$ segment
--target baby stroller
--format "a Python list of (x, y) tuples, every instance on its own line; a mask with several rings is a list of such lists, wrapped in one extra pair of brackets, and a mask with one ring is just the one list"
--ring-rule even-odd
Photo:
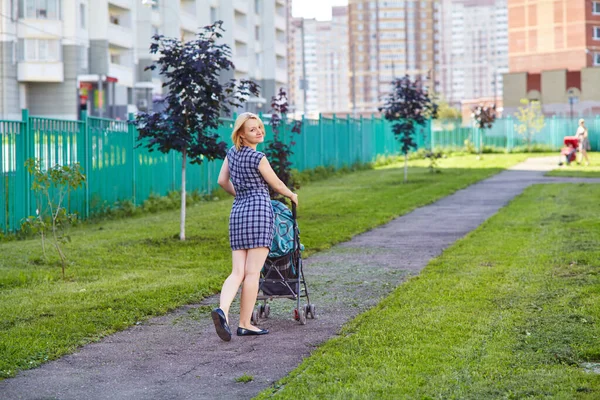
[[(295, 320), (299, 321), (302, 325), (306, 324), (307, 318), (316, 319), (315, 305), (310, 303), (308, 291), (303, 272), (301, 253), (304, 247), (300, 244), (299, 231), (296, 219), (296, 205), (292, 203), (292, 212), (281, 201), (271, 200), (275, 218), (275, 233), (270, 252), (262, 269), (259, 284), (259, 292), (257, 300), (264, 302), (255, 308), (252, 314), (252, 323), (258, 323), (259, 317), (268, 318), (270, 311), (270, 305), (267, 301), (277, 298), (284, 298), (296, 300), (296, 307), (293, 312)], [(301, 300), (306, 297), (306, 304), (301, 307)]]
[(565, 136), (563, 142), (564, 146), (561, 150), (561, 159), (559, 165), (563, 165), (563, 159), (567, 165), (576, 160), (576, 155), (578, 147), (578, 138), (573, 136)]

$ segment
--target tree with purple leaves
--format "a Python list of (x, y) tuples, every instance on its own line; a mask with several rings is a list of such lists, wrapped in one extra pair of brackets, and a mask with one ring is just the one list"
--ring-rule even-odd
[[(270, 123), (273, 133), (273, 139), (266, 147), (264, 152), (270, 162), (273, 169), (281, 181), (285, 183), (287, 187), (293, 191), (298, 188), (297, 184), (294, 180), (291, 171), (292, 164), (289, 159), (293, 154), (292, 147), (296, 144), (292, 139), (288, 145), (282, 139), (283, 134), (282, 129), (288, 128), (287, 117), (287, 113), (289, 110), (287, 95), (284, 89), (280, 88), (278, 95), (272, 97), (271, 104), (271, 116)], [(302, 127), (302, 121), (296, 120), (291, 122), (290, 131), (293, 134), (300, 134)], [(278, 199), (281, 197), (270, 187), (270, 194), (272, 199)]]
[(195, 40), (187, 42), (155, 34), (149, 51), (153, 54), (159, 54), (159, 58), (150, 66), (145, 69), (158, 70), (165, 79), (163, 85), (169, 92), (163, 100), (164, 110), (160, 112), (140, 113), (136, 116), (135, 123), (138, 129), (140, 146), (145, 146), (151, 151), (157, 150), (163, 153), (176, 151), (182, 154), (182, 170), (180, 239), (185, 241), (186, 189), (186, 166), (188, 159), (192, 163), (199, 164), (204, 160), (224, 159), (228, 145), (215, 133), (220, 124), (220, 117), (231, 113), (231, 110), (242, 106), (249, 97), (258, 95), (259, 87), (255, 82), (248, 80), (237, 81), (233, 79), (223, 82), (223, 72), (234, 70), (234, 65), (231, 60), (231, 48), (225, 44), (216, 44), (222, 36), (222, 21), (217, 21), (212, 25), (204, 27)]
[(402, 145), (401, 151), (404, 156), (404, 182), (408, 182), (408, 165), (407, 167), (408, 154), (411, 149), (416, 149), (417, 145), (415, 141), (415, 129), (419, 126), (425, 126), (429, 119), (436, 118), (438, 107), (423, 84), (420, 78), (413, 80), (407, 74), (403, 77), (392, 80), (392, 90), (385, 101), (385, 105), (379, 109), (384, 115), (385, 119), (392, 123), (392, 129), (396, 137)]
[(496, 106), (495, 104), (492, 106), (485, 106), (481, 105), (477, 106), (472, 109), (472, 116), (478, 129), (480, 134), (479, 145), (479, 154), (478, 159), (482, 158), (481, 157), (483, 146), (483, 139), (485, 136), (485, 130), (491, 129), (496, 119)]

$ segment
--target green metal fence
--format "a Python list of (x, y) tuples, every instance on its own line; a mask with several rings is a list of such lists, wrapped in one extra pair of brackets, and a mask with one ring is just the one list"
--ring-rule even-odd
[[(0, 189), (0, 232), (17, 231), (23, 218), (35, 214), (37, 205), (34, 193), (30, 190), (31, 178), (24, 168), (24, 161), (32, 156), (41, 159), (43, 169), (59, 164), (68, 166), (79, 161), (87, 178), (86, 186), (70, 193), (67, 207), (85, 218), (120, 200), (130, 200), (139, 205), (153, 193), (163, 195), (181, 187), (181, 156), (175, 152), (164, 154), (156, 151), (152, 152), (137, 143), (137, 130), (131, 122), (83, 116), (79, 122), (28, 116), (28, 110), (23, 110), (22, 121), (0, 121), (0, 175), (2, 182)], [(295, 142), (294, 153), (291, 159), (295, 168), (302, 170), (331, 165), (337, 168), (359, 162), (368, 162), (380, 154), (393, 154), (397, 152), (398, 146), (384, 120), (374, 117), (367, 119), (333, 119), (305, 120), (301, 135), (290, 133), (291, 121), (283, 126), (281, 134), (286, 143)], [(222, 164), (221, 160), (187, 165), (187, 187), (189, 191), (196, 190), (207, 194), (217, 187), (217, 177)], [(233, 120), (223, 119), (217, 133), (221, 139), (229, 143)], [(267, 123), (266, 130), (267, 141), (273, 137), (271, 128)]]
[[(516, 119), (508, 117), (496, 121), (491, 129), (482, 132), (474, 128), (462, 126), (460, 120), (443, 120), (434, 121), (433, 128), (429, 133), (429, 142), (424, 143), (428, 148), (432, 144), (434, 148), (457, 147), (463, 147), (466, 139), (472, 142), (477, 149), (481, 145), (502, 148), (509, 152), (519, 148), (525, 148), (527, 144), (526, 138), (517, 133), (516, 127), (519, 123)], [(541, 131), (532, 137), (532, 144), (548, 146), (556, 150), (563, 146), (563, 137), (575, 135), (578, 124), (578, 119), (551, 117), (545, 119), (545, 124)], [(593, 151), (598, 151), (600, 147), (600, 116), (586, 119), (586, 126), (588, 127), (590, 142)]]
[[(181, 156), (177, 153), (151, 152), (137, 142), (137, 131), (131, 122), (82, 116), (81, 121), (69, 121), (29, 116), (28, 111), (24, 109), (21, 121), (0, 121), (0, 233), (18, 230), (22, 218), (36, 214), (35, 196), (30, 190), (31, 178), (24, 168), (24, 161), (31, 157), (41, 158), (43, 167), (81, 163), (87, 178), (86, 186), (70, 194), (68, 208), (85, 218), (104, 207), (121, 200), (130, 200), (139, 205), (153, 193), (164, 195), (181, 187)], [(398, 154), (399, 144), (392, 132), (388, 122), (378, 117), (362, 118), (338, 118), (334, 117), (304, 120), (301, 135), (290, 133), (291, 121), (283, 126), (281, 136), (286, 143), (294, 142), (293, 167), (299, 170), (312, 169), (319, 166), (333, 166), (337, 168), (359, 162), (370, 162), (380, 155)], [(497, 120), (492, 129), (482, 134), (477, 129), (461, 126), (461, 121), (435, 121), (417, 129), (416, 141), (419, 148), (463, 147), (466, 139), (476, 145), (493, 146), (511, 151), (516, 147), (525, 145), (525, 139), (515, 133), (515, 120), (508, 118)], [(216, 188), (216, 182), (222, 160), (187, 165), (187, 189), (208, 193)], [(542, 131), (533, 137), (533, 143), (547, 145), (557, 149), (561, 147), (563, 136), (575, 134), (577, 119), (548, 118)], [(600, 117), (587, 120), (593, 150), (600, 150)], [(229, 143), (233, 120), (223, 119), (217, 133), (221, 139)], [(267, 143), (274, 136), (267, 120), (266, 131)]]

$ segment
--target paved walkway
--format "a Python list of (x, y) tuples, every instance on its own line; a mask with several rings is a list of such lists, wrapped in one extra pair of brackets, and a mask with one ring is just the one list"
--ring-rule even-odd
[[(183, 307), (177, 311), (110, 336), (98, 343), (87, 345), (78, 352), (32, 370), (20, 373), (17, 377), (0, 382), (0, 399), (248, 399), (287, 374), (320, 343), (336, 335), (342, 325), (362, 311), (373, 306), (410, 275), (416, 274), (445, 249), (478, 226), (531, 184), (562, 182), (589, 182), (600, 183), (600, 179), (543, 178), (543, 173), (554, 168), (556, 157), (531, 159), (482, 182), (473, 185), (433, 204), (420, 208), (385, 225), (355, 237), (350, 241), (305, 260), (305, 269), (313, 303), (317, 304), (319, 317), (302, 327), (290, 318), (295, 303), (286, 299), (272, 304), (271, 317), (260, 324), (272, 331), (267, 337), (234, 338), (228, 343), (220, 341), (215, 334), (208, 312), (217, 301), (216, 297), (206, 299), (203, 304)], [(238, 383), (234, 379), (245, 374), (250, 375), (255, 379), (248, 383)], [(232, 326), (236, 326), (235, 316), (238, 310), (232, 310)]]

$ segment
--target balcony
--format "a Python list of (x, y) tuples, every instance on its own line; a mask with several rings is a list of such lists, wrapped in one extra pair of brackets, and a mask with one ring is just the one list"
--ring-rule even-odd
[(133, 1), (131, 0), (108, 0), (109, 5), (113, 5), (120, 8), (128, 10), (131, 10), (133, 6)]
[(198, 31), (200, 24), (199, 24), (195, 15), (183, 10), (180, 12), (181, 28), (187, 31), (194, 32), (194, 33)]
[(237, 56), (233, 58), (233, 62), (235, 66), (235, 70), (238, 72), (248, 73), (249, 71), (248, 60), (247, 56)]
[(283, 84), (287, 83), (288, 80), (287, 71), (286, 69), (277, 67), (275, 70), (275, 79), (277, 83)]
[(64, 67), (63, 62), (18, 62), (18, 81), (23, 82), (51, 82), (55, 83), (64, 81)]
[(53, 39), (63, 36), (63, 21), (56, 20), (30, 19), (32, 20), (23, 20), (26, 22), (17, 24), (17, 34), (19, 38), (46, 38)]
[(134, 35), (132, 29), (124, 26), (108, 23), (108, 36), (110, 44), (124, 48), (132, 48), (134, 43), (133, 40)]
[(236, 27), (234, 30), (234, 40), (238, 42), (247, 43), (249, 42), (249, 34), (248, 30), (243, 27)]
[(249, 10), (249, 2), (245, 0), (234, 0), (233, 3), (234, 10), (238, 11), (244, 14), (248, 14)]
[(275, 53), (280, 56), (283, 57), (287, 57), (287, 48), (286, 44), (276, 40), (275, 43)]
[(275, 17), (275, 28), (284, 31), (286, 30), (286, 18), (283, 16), (276, 14)]
[(118, 84), (124, 86), (129, 87), (133, 87), (134, 79), (133, 68), (118, 64), (109, 63), (109, 67), (108, 76), (118, 79)]

